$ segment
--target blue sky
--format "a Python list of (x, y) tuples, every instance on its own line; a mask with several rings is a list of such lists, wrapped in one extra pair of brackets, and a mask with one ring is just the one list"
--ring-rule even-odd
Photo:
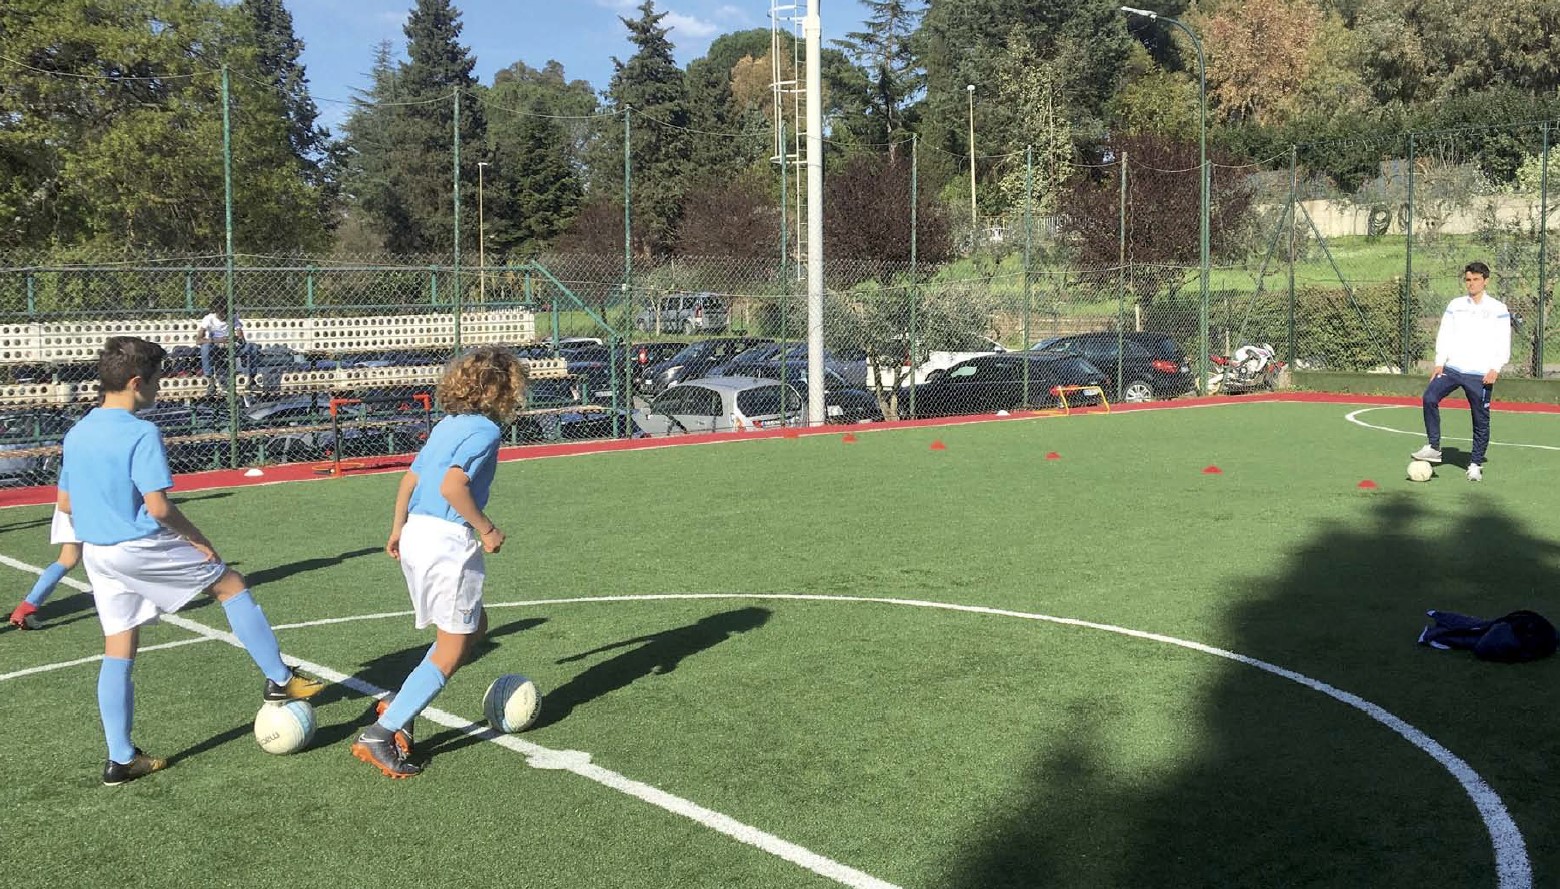
[[(477, 77), (487, 85), (495, 72), (519, 60), (538, 68), (552, 58), (562, 63), (568, 78), (589, 80), (598, 90), (604, 88), (612, 75), (611, 57), (626, 58), (633, 51), (619, 17), (635, 17), (640, 0), (455, 0), (464, 28), (460, 39), (475, 55)], [(345, 117), (353, 90), (366, 87), (375, 45), (387, 38), (404, 57), (405, 38), (402, 27), (414, 0), (285, 0), (294, 20), (295, 33), (305, 42), (304, 62), (323, 125), (334, 127)], [(656, 9), (670, 13), (662, 24), (671, 26), (677, 61), (682, 65), (702, 55), (716, 36), (736, 30), (769, 26), (770, 0), (657, 0)], [(866, 12), (856, 0), (822, 0), (823, 35), (826, 42), (859, 28)], [(805, 0), (794, 0), (805, 9)]]

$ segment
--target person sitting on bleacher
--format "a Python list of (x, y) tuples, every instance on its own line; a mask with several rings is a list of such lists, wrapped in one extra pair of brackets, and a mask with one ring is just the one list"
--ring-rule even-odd
[(241, 320), (235, 317), (230, 325), (227, 316), (227, 299), (219, 295), (212, 302), (211, 311), (198, 322), (196, 341), (200, 350), (201, 372), (209, 381), (213, 374), (213, 348), (225, 369), (227, 350), (230, 336), (234, 341), (234, 350), (240, 373), (247, 374), (253, 349), (252, 345), (246, 342)]

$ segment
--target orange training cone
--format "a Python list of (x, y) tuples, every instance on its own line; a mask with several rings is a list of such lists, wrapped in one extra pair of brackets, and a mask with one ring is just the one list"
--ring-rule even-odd
[(1216, 465), (1209, 465), (1202, 470), (1203, 474), (1212, 475), (1222, 474), (1222, 470)]
[(1358, 483), (1357, 487), (1361, 489), (1375, 489), (1379, 487), (1377, 483), (1369, 479), (1365, 479)]
[(939, 451), (946, 450), (946, 445), (939, 439), (933, 441), (930, 446), (930, 450)]
[(842, 442), (847, 444), (856, 442), (858, 437), (853, 433), (847, 432), (842, 437)]
[(1061, 459), (1060, 453), (1053, 451), (1048, 453), (1047, 452), (1045, 459), (1050, 460), (1057, 460)]

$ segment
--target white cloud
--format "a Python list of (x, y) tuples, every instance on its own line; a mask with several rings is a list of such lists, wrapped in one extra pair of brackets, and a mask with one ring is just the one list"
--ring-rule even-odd
[(688, 15), (676, 12), (668, 12), (662, 26), (673, 29), (673, 37), (705, 38), (721, 33), (721, 28), (713, 23)]
[(379, 19), (384, 23), (395, 26), (404, 26), (406, 22), (408, 15), (407, 11), (384, 11), (379, 13)]

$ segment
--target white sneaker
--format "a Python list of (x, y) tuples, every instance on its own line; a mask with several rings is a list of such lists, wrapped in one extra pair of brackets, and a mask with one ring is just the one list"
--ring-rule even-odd
[(1468, 466), (1466, 475), (1469, 481), (1482, 481), (1482, 470), (1479, 464), (1473, 463)]
[(1434, 463), (1438, 463), (1442, 462), (1442, 451), (1427, 444), (1411, 454), (1411, 459)]

